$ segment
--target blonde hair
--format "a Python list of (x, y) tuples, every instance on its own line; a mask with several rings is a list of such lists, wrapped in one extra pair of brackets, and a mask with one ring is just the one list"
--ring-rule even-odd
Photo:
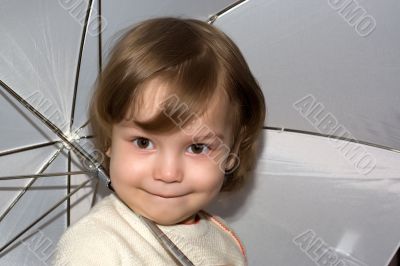
[[(168, 85), (169, 90), (188, 106), (190, 110), (186, 115), (190, 113), (202, 114), (206, 110), (210, 100), (217, 91), (222, 90), (228, 98), (232, 120), (233, 142), (231, 149), (238, 156), (240, 163), (237, 168), (225, 175), (225, 181), (220, 191), (231, 191), (242, 186), (248, 172), (254, 165), (258, 144), (258, 140), (265, 118), (265, 104), (262, 92), (239, 49), (229, 37), (215, 27), (204, 22), (192, 19), (166, 17), (152, 19), (141, 22), (130, 29), (119, 39), (112, 51), (108, 62), (97, 80), (96, 85), (89, 112), (91, 129), (95, 137), (96, 148), (104, 152), (110, 147), (112, 126), (122, 121), (127, 113), (133, 108), (140, 108), (139, 93), (141, 87), (145, 82), (155, 78), (159, 78)], [(140, 124), (144, 129), (156, 132), (163, 132), (176, 128), (170, 117), (166, 117), (163, 111), (150, 120)], [(109, 160), (107, 156), (103, 164), (108, 170)], [(164, 109), (173, 108), (166, 102)], [(167, 109), (167, 113), (174, 115), (173, 111)], [(175, 112), (182, 119), (182, 114)]]

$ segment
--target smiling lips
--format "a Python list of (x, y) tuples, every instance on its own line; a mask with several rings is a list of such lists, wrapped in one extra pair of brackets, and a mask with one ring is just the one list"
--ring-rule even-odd
[(154, 193), (147, 191), (145, 191), (149, 194), (154, 195), (152, 196), (157, 196), (163, 198), (177, 198), (185, 196), (187, 194), (179, 195), (174, 195), (158, 194)]

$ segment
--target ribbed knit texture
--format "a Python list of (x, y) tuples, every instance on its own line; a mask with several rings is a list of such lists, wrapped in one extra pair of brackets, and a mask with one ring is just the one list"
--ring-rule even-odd
[[(130, 211), (115, 195), (111, 194), (98, 203), (88, 214), (69, 228), (64, 234), (58, 244), (54, 264), (61, 266), (74, 265), (174, 265), (174, 261), (158, 242), (147, 228), (140, 220), (137, 215)], [(200, 219), (197, 223), (188, 225), (182, 224), (167, 226), (158, 226), (182, 251), (195, 265), (246, 265), (246, 259), (234, 237), (226, 230), (230, 230), (221, 218), (208, 216), (205, 212), (199, 212)], [(226, 228), (225, 230), (215, 222), (215, 218)]]

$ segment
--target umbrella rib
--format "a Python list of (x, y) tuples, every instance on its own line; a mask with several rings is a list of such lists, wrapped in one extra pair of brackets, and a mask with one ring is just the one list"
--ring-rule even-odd
[[(99, 68), (98, 74), (101, 75), (102, 65), (102, 7), (101, 0), (98, 0), (98, 25), (99, 23), (98, 32), (98, 52), (99, 50), (98, 57), (99, 61), (97, 62), (99, 63), (98, 70)], [(86, 121), (86, 122), (75, 131), (75, 133), (79, 132), (82, 128), (86, 127), (89, 123), (89, 120)], [(71, 129), (72, 127), (73, 122), (72, 120), (74, 119), (71, 119)], [(74, 105), (75, 107), (75, 102), (72, 110), (75, 110)], [(88, 5), (91, 6), (91, 4)], [(77, 86), (76, 89), (77, 91)]]
[(60, 141), (50, 141), (52, 142), (48, 142), (32, 145), (23, 147), (6, 151), (0, 152), (0, 157), (3, 156), (9, 155), (26, 151), (37, 149), (44, 147), (50, 146), (56, 144), (56, 143), (60, 143)]
[(324, 137), (346, 141), (365, 145), (382, 149), (388, 150), (394, 152), (400, 153), (400, 150), (390, 147), (365, 141), (349, 138), (332, 135), (309, 131), (293, 129), (274, 127), (270, 127), (264, 126), (263, 129), (278, 131), (282, 131), (298, 133), (309, 135), (319, 136)]
[(80, 130), (81, 130), (89, 124), (89, 120), (87, 120), (84, 124), (75, 130), (75, 134), (78, 134)]
[(80, 136), (79, 139), (90, 139), (94, 137), (95, 136), (90, 135), (88, 136)]
[(85, 42), (87, 30), (89, 17), (90, 17), (90, 13), (92, 9), (92, 6), (93, 0), (90, 0), (87, 8), (81, 38), (80, 46), (77, 65), (75, 76), (74, 90), (73, 95), (71, 112), (70, 123), (70, 130), (71, 132), (74, 121), (75, 109), (76, 102), (77, 90), (79, 82), (80, 71), (83, 52), (83, 49)]
[(99, 180), (97, 179), (94, 190), (92, 196), (91, 204), (91, 208), (95, 205), (96, 201), (96, 198), (99, 186)]
[[(33, 150), (38, 149), (44, 147), (50, 146), (58, 143), (62, 143), (59, 141), (49, 141), (51, 142), (46, 142), (32, 145), (26, 146), (19, 148), (9, 150), (0, 152), (0, 157), (10, 155), (17, 153)], [(87, 122), (75, 131), (75, 133), (77, 133), (90, 122), (88, 120)], [(92, 138), (94, 137), (90, 135), (88, 136), (80, 136), (79, 139), (83, 139)]]
[(93, 172), (83, 171), (69, 171), (67, 172), (60, 172), (48, 173), (34, 174), (24, 175), (4, 176), (0, 177), (0, 181), (8, 180), (23, 179), (35, 178), (48, 177), (52, 177), (69, 175), (71, 176), (76, 175), (89, 174)]
[[(34, 178), (26, 185), (13, 201), (8, 207), (2, 214), (0, 217), (0, 223), (8, 214), (11, 210), (22, 197), (26, 192), (34, 183), (36, 180), (36, 178)], [(43, 165), (39, 171), (39, 173), (43, 173), (48, 167), (56, 158), (61, 152), (62, 151), (64, 147), (61, 147), (61, 148), (57, 150), (47, 162)]]
[[(67, 227), (71, 226), (70, 225), (70, 215), (71, 201), (69, 197), (67, 200)], [(68, 175), (67, 178), (67, 193), (68, 195), (71, 191), (71, 175)], [(68, 169), (67, 168), (68, 172), (71, 172), (71, 151), (68, 151), (68, 161), (67, 165)]]
[(243, 3), (247, 1), (248, 0), (240, 0), (235, 2), (221, 10), (216, 13), (208, 18), (207, 23), (212, 24), (220, 17), (231, 10)]
[(11, 245), (19, 238), (30, 229), (42, 220), (65, 201), (82, 188), (88, 183), (94, 179), (92, 178), (89, 179), (82, 183), (75, 189), (71, 192), (69, 193), (63, 198), (55, 204), (39, 217), (33, 222), (24, 229), (9, 241), (3, 246), (0, 249), (0, 253), (2, 253), (5, 249)]

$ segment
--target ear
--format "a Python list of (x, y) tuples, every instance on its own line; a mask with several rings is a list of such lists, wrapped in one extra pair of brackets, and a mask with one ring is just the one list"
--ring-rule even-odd
[(111, 147), (107, 148), (106, 153), (105, 151), (106, 156), (110, 158), (111, 156)]
[(227, 159), (225, 166), (225, 170), (226, 172), (230, 172), (235, 166), (238, 162), (238, 158), (236, 154), (234, 153), (232, 153), (232, 155), (231, 153)]
[(229, 172), (234, 169), (232, 168), (237, 168), (237, 164), (241, 163), (240, 162), (240, 160), (238, 154), (239, 149), (239, 145), (235, 145), (237, 146), (231, 151), (226, 160), (225, 167), (225, 171), (228, 172)]

